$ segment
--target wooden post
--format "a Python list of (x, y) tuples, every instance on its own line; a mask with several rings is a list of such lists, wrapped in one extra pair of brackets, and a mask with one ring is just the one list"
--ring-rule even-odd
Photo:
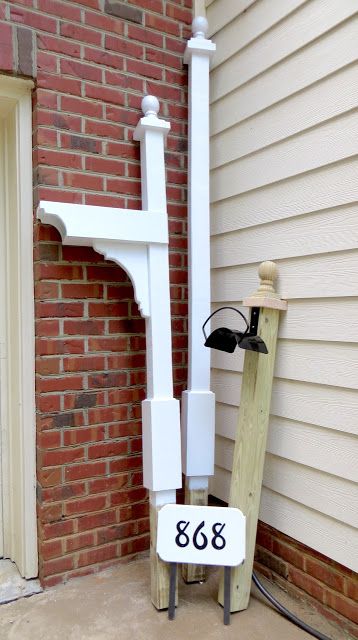
[[(259, 268), (261, 283), (257, 292), (243, 301), (244, 306), (253, 307), (260, 307), (258, 334), (264, 341), (268, 350), (268, 355), (246, 350), (244, 364), (238, 425), (234, 453), (230, 493), (229, 506), (239, 508), (246, 517), (246, 558), (244, 564), (231, 570), (231, 612), (239, 611), (247, 608), (249, 600), (261, 490), (270, 409), (273, 375), (280, 310), (286, 310), (288, 304), (280, 299), (273, 286), (273, 282), (277, 274), (277, 266), (272, 262), (262, 262)], [(220, 580), (219, 601), (223, 606), (224, 600), (223, 579)]]
[[(208, 477), (214, 474), (215, 408), (215, 396), (210, 390), (210, 350), (204, 347), (201, 327), (210, 313), (210, 241), (209, 218), (209, 67), (210, 59), (215, 50), (215, 45), (205, 37), (209, 25), (204, 17), (197, 16), (192, 23), (193, 36), (187, 44), (183, 61), (189, 65), (189, 171), (188, 175), (189, 189), (188, 199), (189, 283), (189, 343), (188, 388), (182, 395), (182, 447), (183, 471), (186, 476), (186, 487), (185, 500), (188, 505), (207, 505)], [(182, 573), (185, 582), (197, 582), (205, 579), (205, 567), (201, 566), (183, 564)]]

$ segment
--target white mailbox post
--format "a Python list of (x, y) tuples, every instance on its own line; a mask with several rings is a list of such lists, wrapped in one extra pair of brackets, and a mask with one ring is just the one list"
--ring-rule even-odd
[(168, 607), (169, 574), (165, 563), (161, 562), (156, 553), (156, 527), (157, 513), (164, 504), (176, 502), (176, 489), (181, 487), (180, 428), (179, 403), (173, 396), (168, 245), (168, 229), (165, 180), (164, 141), (170, 128), (169, 123), (158, 118), (159, 102), (154, 96), (146, 96), (141, 103), (144, 114), (134, 131), (134, 139), (141, 143), (142, 199), (143, 211), (134, 211), (112, 208), (41, 201), (36, 215), (42, 222), (55, 226), (61, 235), (63, 244), (89, 246), (121, 266), (128, 274), (133, 284), (135, 297), (142, 315), (146, 321), (147, 379), (147, 398), (142, 402), (144, 486), (150, 490), (151, 529), (151, 587), (153, 604), (159, 609)]

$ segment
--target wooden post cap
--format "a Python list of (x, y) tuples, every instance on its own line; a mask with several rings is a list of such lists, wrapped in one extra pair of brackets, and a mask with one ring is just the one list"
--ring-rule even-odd
[(255, 306), (262, 307), (274, 308), (283, 310), (287, 310), (287, 301), (281, 300), (279, 295), (274, 288), (274, 282), (278, 275), (278, 269), (276, 264), (271, 261), (265, 261), (260, 264), (258, 271), (260, 279), (260, 284), (258, 290), (249, 297), (244, 299), (243, 302), (244, 306), (253, 307)]

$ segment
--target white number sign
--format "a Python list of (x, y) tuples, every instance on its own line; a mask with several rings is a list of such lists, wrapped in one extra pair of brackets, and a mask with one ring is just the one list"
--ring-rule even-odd
[(241, 564), (245, 558), (245, 532), (246, 518), (239, 509), (231, 508), (167, 504), (159, 511), (158, 516), (157, 551), (161, 559), (168, 562), (181, 563), (188, 563), (223, 566), (236, 566)]

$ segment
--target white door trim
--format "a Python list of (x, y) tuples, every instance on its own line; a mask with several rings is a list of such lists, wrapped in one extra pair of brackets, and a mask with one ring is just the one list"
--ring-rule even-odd
[(2, 427), (2, 444), (1, 448), (3, 475), (4, 556), (14, 561), (23, 577), (30, 578), (37, 576), (38, 566), (36, 518), (36, 434), (35, 411), (35, 348), (34, 325), (33, 244), (32, 183), (32, 134), (31, 81), (0, 76), (0, 116), (3, 127), (5, 151), (5, 192), (4, 213), (6, 233), (6, 266), (4, 279), (6, 310), (6, 326), (4, 340), (6, 347), (4, 355), (6, 376), (1, 379), (1, 393), (5, 403), (7, 416)]

